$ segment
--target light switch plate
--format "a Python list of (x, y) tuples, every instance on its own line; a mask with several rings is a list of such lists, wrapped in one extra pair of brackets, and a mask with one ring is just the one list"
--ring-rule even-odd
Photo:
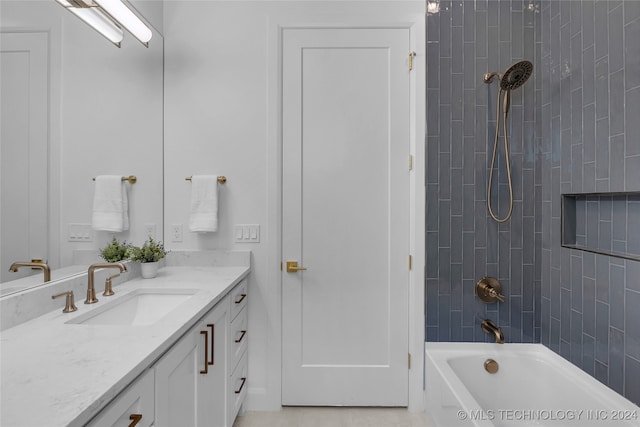
[(70, 242), (93, 242), (93, 234), (91, 224), (81, 223), (68, 223), (68, 229), (67, 240)]
[(235, 242), (240, 243), (260, 243), (260, 228), (259, 224), (235, 224), (234, 227), (234, 238)]

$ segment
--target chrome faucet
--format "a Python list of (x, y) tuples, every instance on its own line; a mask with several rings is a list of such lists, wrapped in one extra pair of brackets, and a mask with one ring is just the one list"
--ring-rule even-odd
[(493, 321), (489, 319), (484, 319), (481, 324), (481, 329), (486, 333), (490, 335), (494, 335), (496, 343), (500, 344), (504, 344), (504, 336), (500, 327), (497, 326)]
[(101, 268), (118, 268), (121, 273), (127, 271), (126, 267), (123, 263), (119, 262), (113, 263), (96, 263), (89, 266), (88, 271), (88, 282), (87, 297), (84, 303), (87, 304), (92, 304), (98, 302), (95, 291), (94, 284), (94, 270)]
[(49, 266), (46, 262), (38, 261), (33, 261), (29, 262), (15, 262), (10, 266), (9, 271), (12, 272), (17, 272), (20, 267), (30, 267), (36, 269), (42, 269), (44, 273), (44, 282), (49, 282), (51, 279), (51, 274)]

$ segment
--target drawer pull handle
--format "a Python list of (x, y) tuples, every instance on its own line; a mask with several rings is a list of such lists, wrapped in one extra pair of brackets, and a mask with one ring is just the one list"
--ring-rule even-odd
[(208, 358), (209, 360), (208, 351), (208, 331), (200, 331), (200, 335), (204, 335), (204, 343), (205, 341), (204, 349), (205, 353), (204, 354), (204, 370), (200, 370), (200, 374), (208, 374), (208, 365), (209, 367)]
[(247, 296), (247, 294), (246, 293), (242, 293), (241, 295), (240, 293), (240, 298), (236, 300), (235, 299), (235, 304), (240, 304)]
[(240, 333), (241, 333), (239, 337), (240, 338), (235, 339), (235, 343), (240, 343), (243, 339), (247, 332), (246, 330), (241, 330)]
[(214, 348), (215, 334), (215, 325), (213, 324), (207, 324), (207, 325), (211, 330), (211, 361), (207, 363), (210, 365), (214, 365), (214, 352), (215, 346)]
[(235, 394), (240, 394), (240, 393), (244, 386), (247, 378), (245, 377), (241, 377), (241, 384), (239, 389), (235, 390)]
[(142, 414), (131, 414), (129, 418), (132, 422), (130, 423), (128, 427), (135, 427), (142, 419), (143, 418)]

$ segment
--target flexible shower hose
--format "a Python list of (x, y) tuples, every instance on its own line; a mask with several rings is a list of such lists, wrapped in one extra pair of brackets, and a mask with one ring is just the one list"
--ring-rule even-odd
[[(504, 90), (500, 88), (498, 95), (496, 111), (496, 128), (491, 165), (489, 174), (487, 194), (487, 204), (489, 213), (493, 220), (499, 223), (503, 223), (509, 220), (511, 216), (513, 208), (513, 190), (511, 172), (509, 150), (508, 137), (506, 123), (509, 107), (509, 99), (510, 95), (509, 90)], [(504, 132), (503, 134), (507, 176), (509, 189), (509, 209), (507, 215), (501, 219), (497, 217), (492, 208), (491, 203), (491, 198), (493, 175), (494, 166), (499, 142), (500, 122), (500, 102), (503, 91), (505, 94), (503, 109), (503, 126)]]

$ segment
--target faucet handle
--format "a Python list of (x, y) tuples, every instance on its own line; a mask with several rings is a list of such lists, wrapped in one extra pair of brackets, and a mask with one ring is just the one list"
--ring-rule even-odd
[(66, 296), (65, 308), (61, 311), (64, 313), (68, 313), (76, 311), (77, 309), (74, 302), (74, 296), (73, 291), (67, 291), (59, 294), (54, 295), (50, 298), (55, 299), (62, 296)]
[(120, 276), (120, 274), (116, 274), (107, 278), (105, 282), (105, 287), (104, 291), (102, 295), (105, 296), (111, 296), (115, 294), (115, 293), (112, 289), (112, 279), (116, 278)]

